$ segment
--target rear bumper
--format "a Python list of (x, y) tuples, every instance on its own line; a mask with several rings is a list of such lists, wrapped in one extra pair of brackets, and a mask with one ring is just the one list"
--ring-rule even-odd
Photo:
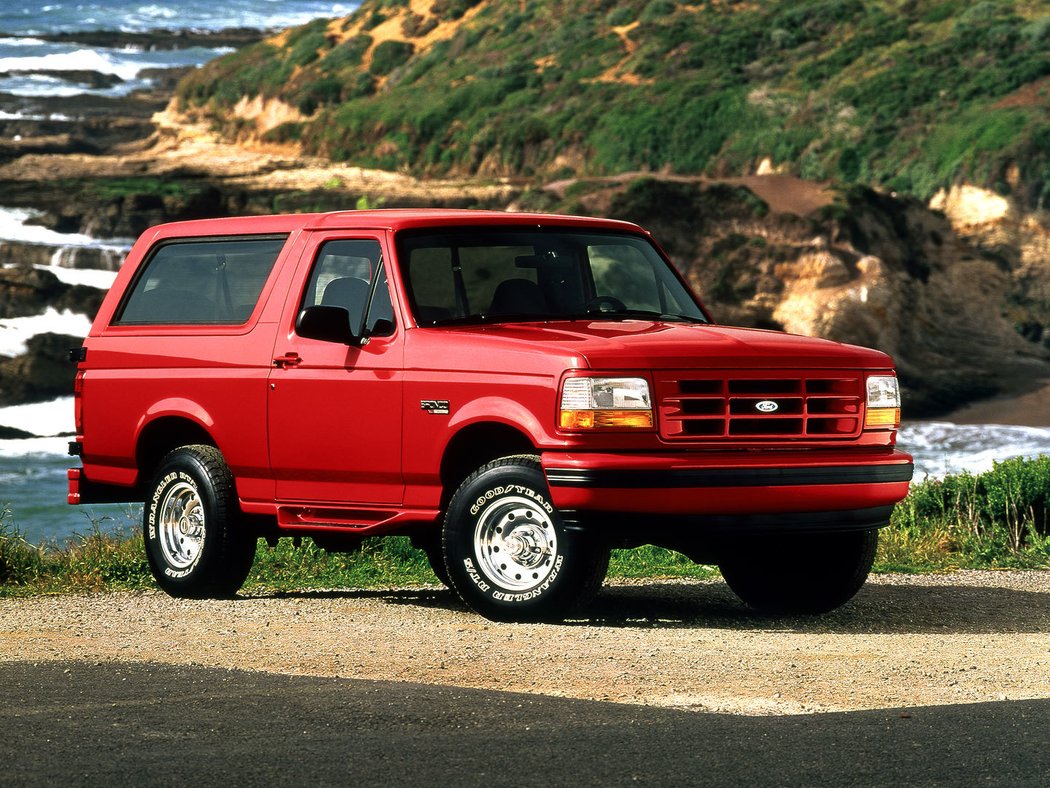
[(69, 468), (67, 472), (68, 485), (67, 500), (69, 505), (134, 502), (143, 500), (141, 493), (136, 488), (98, 483), (91, 480), (86, 477), (82, 468)]
[(913, 471), (911, 455), (895, 450), (810, 452), (788, 451), (716, 453), (616, 454), (545, 453), (541, 459), (553, 503), (562, 511), (654, 514), (704, 517), (726, 515), (767, 516), (865, 510), (887, 516), (892, 506), (906, 496)]

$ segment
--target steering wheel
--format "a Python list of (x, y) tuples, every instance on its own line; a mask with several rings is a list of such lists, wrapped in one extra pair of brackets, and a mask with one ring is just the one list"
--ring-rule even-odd
[(589, 300), (585, 305), (585, 310), (588, 314), (593, 313), (612, 313), (626, 311), (627, 308), (624, 302), (614, 296), (604, 295), (599, 295)]

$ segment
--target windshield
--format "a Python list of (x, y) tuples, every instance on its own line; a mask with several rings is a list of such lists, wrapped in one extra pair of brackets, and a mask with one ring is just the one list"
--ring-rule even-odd
[(452, 323), (642, 318), (689, 322), (708, 322), (695, 300), (652, 245), (643, 236), (582, 232), (573, 230), (517, 228), (458, 228), (451, 230), (412, 231), (399, 234), (397, 243), (402, 273), (418, 324), (426, 326)]

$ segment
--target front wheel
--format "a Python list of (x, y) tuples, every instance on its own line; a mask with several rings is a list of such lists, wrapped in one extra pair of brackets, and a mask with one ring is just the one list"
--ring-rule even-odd
[(558, 620), (583, 604), (599, 589), (608, 567), (609, 549), (586, 533), (566, 528), (558, 511), (549, 500), (548, 487), (536, 456), (503, 457), (482, 467), (462, 482), (450, 502), (443, 529), (443, 549), (451, 586), (472, 609), (489, 619), (505, 621)]
[(144, 539), (149, 566), (160, 588), (175, 597), (204, 598), (229, 597), (241, 587), (249, 572), (254, 558), (255, 542), (242, 526), (234, 488), (233, 476), (217, 448), (204, 445), (191, 445), (174, 450), (163, 459), (150, 489), (144, 510)]
[(872, 567), (878, 542), (878, 531), (868, 531), (815, 534), (800, 534), (756, 539), (755, 543), (739, 543), (719, 562), (719, 568), (728, 585), (745, 603), (763, 612), (780, 613), (820, 614), (835, 609), (851, 599), (862, 587)]

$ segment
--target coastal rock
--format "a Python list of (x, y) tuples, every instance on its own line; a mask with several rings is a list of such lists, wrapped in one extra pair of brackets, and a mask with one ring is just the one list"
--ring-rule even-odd
[(0, 78), (10, 76), (38, 75), (82, 86), (91, 89), (106, 89), (122, 83), (123, 79), (115, 74), (98, 72), (93, 70), (64, 70), (36, 69), (34, 70), (20, 70), (0, 72)]
[(14, 358), (0, 358), (0, 406), (42, 401), (70, 395), (77, 367), (69, 362), (69, 350), (82, 344), (82, 338), (58, 334), (47, 333), (32, 337), (27, 343), (27, 352)]
[(0, 265), (9, 268), (22, 268), (38, 266), (57, 266), (63, 268), (87, 270), (118, 271), (126, 254), (122, 249), (112, 248), (77, 246), (56, 246), (40, 244), (0, 241)]
[(238, 27), (218, 30), (158, 29), (138, 32), (118, 30), (86, 30), (40, 34), (35, 38), (56, 43), (72, 43), (94, 47), (143, 49), (149, 51), (183, 49), (191, 47), (202, 47), (215, 48), (244, 46), (258, 41), (275, 31), (256, 28)]
[(42, 314), (50, 306), (60, 310), (69, 310), (93, 317), (101, 304), (106, 292), (97, 288), (62, 283), (52, 272), (26, 266), (0, 267), (0, 318), (16, 318)]
[(36, 437), (32, 434), (18, 429), (0, 425), (0, 440), (26, 439)]

